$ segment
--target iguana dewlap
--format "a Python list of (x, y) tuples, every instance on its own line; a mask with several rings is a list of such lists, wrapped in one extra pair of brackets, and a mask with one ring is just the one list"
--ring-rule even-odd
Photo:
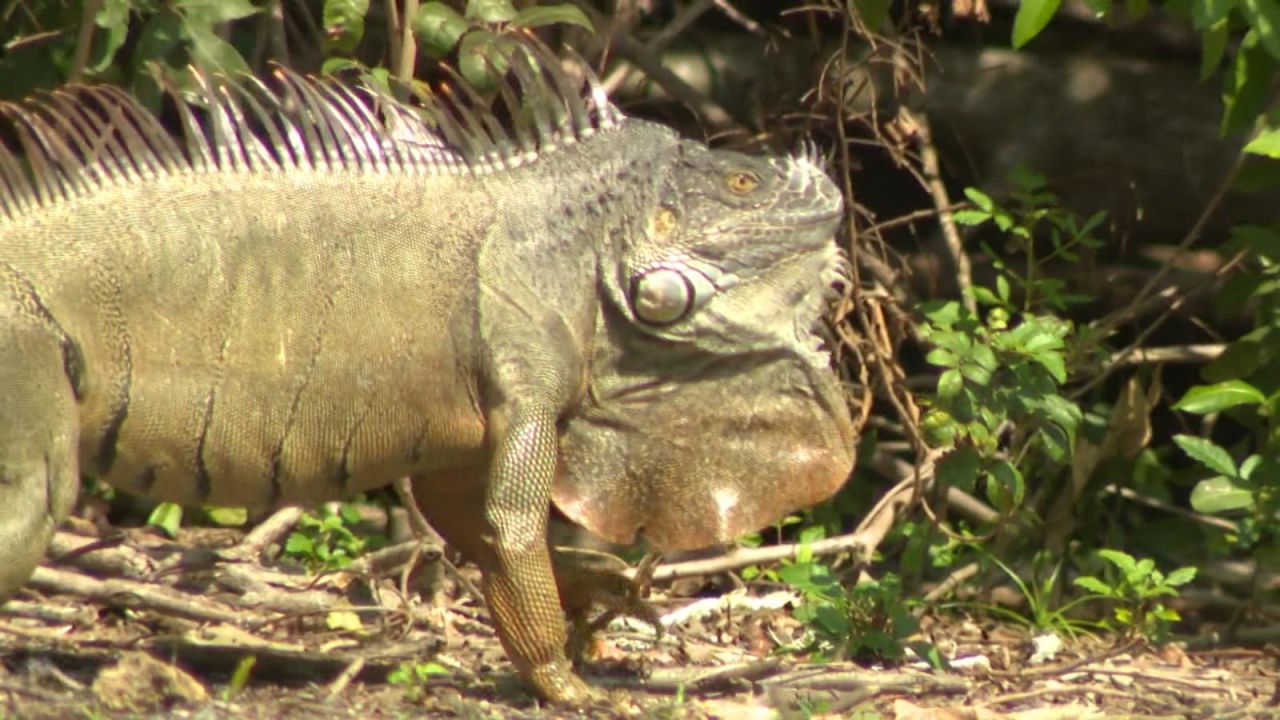
[(539, 69), (515, 52), (509, 127), (482, 111), (431, 99), (414, 108), (376, 91), (278, 73), (272, 84), (199, 79), (199, 99), (175, 103), (185, 128), (174, 135), (118, 89), (67, 88), (0, 110), (0, 290), (0, 599), (20, 589), (75, 500), (81, 474), (158, 498), (192, 504), (259, 505), (338, 498), (412, 474), (422, 509), (448, 540), (478, 563), (500, 638), (518, 670), (552, 701), (581, 702), (588, 691), (564, 658), (565, 630), (545, 538), (550, 504), (606, 537), (625, 540), (639, 530), (660, 545), (684, 547), (729, 539), (833, 493), (852, 469), (852, 436), (847, 408), (813, 330), (845, 265), (831, 238), (842, 212), (842, 198), (813, 157), (751, 158), (680, 139), (660, 125), (622, 117), (592, 85), (583, 93), (557, 70)]

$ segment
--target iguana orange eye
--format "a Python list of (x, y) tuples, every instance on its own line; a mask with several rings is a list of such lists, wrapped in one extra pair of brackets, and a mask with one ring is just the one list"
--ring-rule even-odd
[(730, 191), (739, 195), (744, 195), (752, 191), (758, 187), (760, 183), (759, 177), (752, 173), (744, 171), (739, 171), (730, 174), (727, 179), (727, 185)]

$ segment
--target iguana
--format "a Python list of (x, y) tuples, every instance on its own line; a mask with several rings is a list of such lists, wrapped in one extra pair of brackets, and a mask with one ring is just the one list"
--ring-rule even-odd
[(831, 238), (843, 212), (842, 197), (811, 152), (780, 158), (752, 158), (680, 138), (666, 126), (622, 116), (590, 78), (578, 84), (543, 49), (511, 53), (502, 114), (484, 110), (464, 87), (406, 103), (370, 84), (347, 85), (277, 70), (269, 83), (194, 75), (195, 97), (170, 94), (183, 130), (173, 133), (119, 89), (72, 86), (0, 110), (0, 279), (0, 599), (21, 588), (75, 499), (82, 474), (126, 490), (183, 503), (261, 506), (335, 499), (412, 475), (422, 511), (449, 541), (478, 564), (500, 639), (520, 674), (552, 702), (583, 703), (590, 692), (565, 659), (566, 633), (545, 535), (553, 501), (569, 518), (615, 541), (642, 532), (659, 547), (682, 548), (726, 541), (833, 493), (852, 470), (852, 423), (816, 328), (834, 288), (845, 282), (847, 262)]

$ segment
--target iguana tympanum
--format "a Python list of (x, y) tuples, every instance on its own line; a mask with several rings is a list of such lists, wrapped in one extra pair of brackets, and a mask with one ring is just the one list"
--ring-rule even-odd
[(74, 501), (82, 473), (120, 488), (183, 503), (257, 506), (338, 498), (411, 474), (422, 511), (446, 538), (479, 565), (499, 636), (519, 672), (550, 700), (579, 704), (589, 692), (565, 659), (566, 631), (546, 542), (550, 506), (608, 539), (626, 541), (641, 532), (660, 548), (690, 548), (731, 539), (834, 492), (852, 470), (852, 423), (815, 328), (847, 264), (831, 238), (842, 213), (842, 197), (812, 155), (755, 159), (681, 139), (665, 126), (621, 116), (590, 80), (579, 86), (541, 50), (512, 54), (503, 122), (456, 92), (403, 103), (377, 90), (277, 72), (271, 83), (194, 77), (199, 91), (174, 102), (183, 130), (174, 134), (118, 89), (69, 87), (0, 110), (0, 323), (0, 599), (21, 588)]

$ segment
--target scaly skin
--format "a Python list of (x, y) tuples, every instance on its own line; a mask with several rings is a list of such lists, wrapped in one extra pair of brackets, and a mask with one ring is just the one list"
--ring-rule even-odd
[[(143, 111), (109, 91), (70, 93), (28, 108), (0, 107), (13, 122), (35, 174), (0, 150), (0, 600), (20, 589), (74, 500), (82, 472), (126, 490), (182, 503), (256, 506), (337, 498), (411, 475), (423, 512), (449, 542), (478, 564), (499, 636), (516, 668), (547, 700), (583, 705), (592, 694), (568, 664), (563, 608), (582, 600), (560, 597), (546, 540), (552, 500), (581, 522), (614, 537), (653, 527), (660, 545), (671, 482), (687, 484), (691, 505), (670, 515), (689, 530), (673, 544), (723, 538), (832, 491), (851, 469), (849, 418), (810, 331), (840, 262), (830, 238), (842, 206), (834, 187), (808, 158), (768, 160), (712, 151), (649, 122), (603, 119), (589, 132), (562, 119), (556, 140), (540, 134), (538, 157), (504, 165), (459, 149), (468, 143), (399, 121), (393, 133), (295, 78), (284, 80), (286, 102), (258, 96), (270, 114), (310, 104), (311, 119), (281, 121), (277, 135), (319, 145), (301, 148), (263, 136), (255, 146), (238, 118), (256, 111), (244, 104), (223, 114), (222, 131), (187, 131), (195, 150), (179, 150)], [(754, 448), (779, 488), (799, 476), (807, 491), (769, 496), (771, 481), (715, 447), (691, 418), (736, 435), (734, 454)], [(777, 502), (749, 513), (730, 513), (729, 495), (748, 491)], [(623, 502), (617, 525), (601, 516), (612, 507), (591, 484), (596, 471)], [(204, 102), (215, 109), (236, 93), (210, 91)], [(380, 141), (358, 145), (350, 126)]]

